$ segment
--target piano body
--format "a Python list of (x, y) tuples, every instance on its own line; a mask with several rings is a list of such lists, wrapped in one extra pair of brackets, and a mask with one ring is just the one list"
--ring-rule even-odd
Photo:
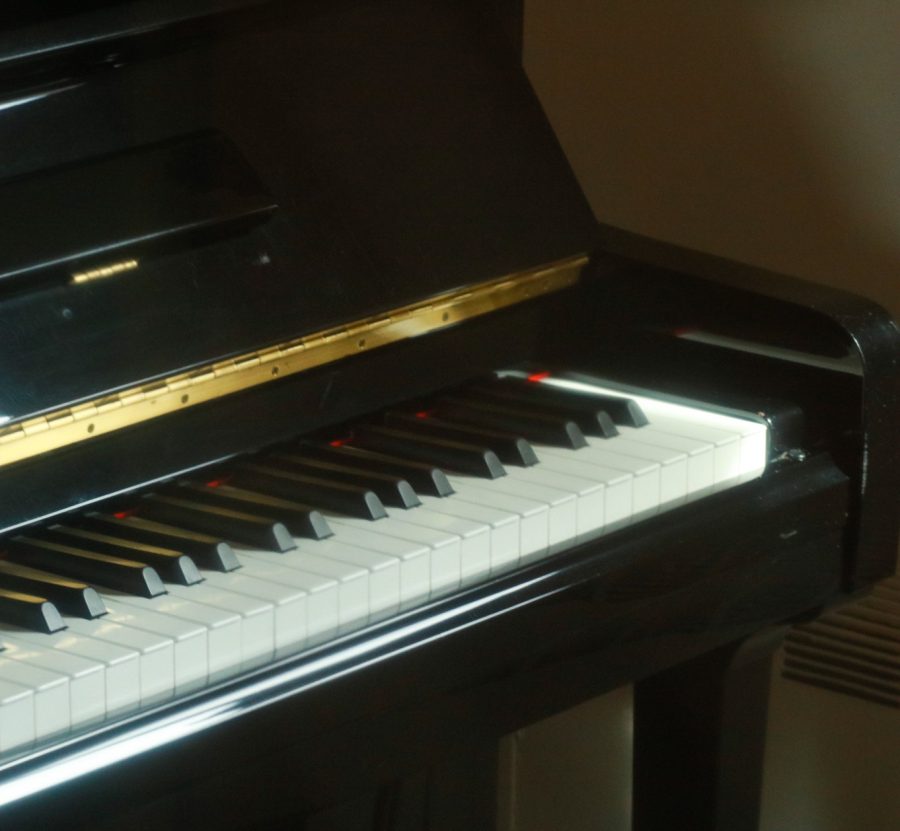
[[(525, 78), (512, 39), (521, 11), (515, 3), (194, 1), (178, 3), (90, 3), (26, 11), (0, 34), (0, 145), (2, 152), (0, 259), (0, 589), (7, 586), (0, 626), (0, 693), (12, 709), (0, 714), (0, 824), (4, 828), (398, 828), (491, 828), (499, 736), (624, 683), (636, 681), (635, 828), (672, 827), (672, 816), (691, 816), (693, 828), (752, 828), (761, 770), (766, 658), (783, 628), (893, 572), (897, 541), (899, 332), (884, 312), (861, 298), (597, 226)], [(332, 631), (313, 620), (314, 586), (305, 593), (302, 631), (275, 598), (279, 556), (325, 559), (307, 537), (294, 554), (255, 554), (244, 536), (253, 520), (280, 544), (327, 517), (338, 545), (365, 551), (380, 522), (402, 523), (405, 508), (387, 507), (387, 520), (348, 518), (352, 510), (296, 496), (301, 483), (346, 496), (396, 480), (399, 465), (408, 473), (447, 478), (469, 507), (449, 509), (433, 494), (426, 509), (497, 543), (487, 560), (404, 603), (342, 613)], [(576, 504), (564, 481), (590, 484), (585, 461), (546, 462), (568, 453), (617, 453), (645, 429), (665, 433), (667, 407), (744, 424), (763, 454), (757, 468), (621, 517), (525, 551), (525, 512), (514, 517), (519, 551), (499, 546), (501, 519), (480, 529), (472, 511), (494, 516), (527, 486), (504, 458), (511, 490), (461, 468), (471, 447), (492, 465), (511, 437), (527, 434), (542, 466), (561, 470), (532, 489)], [(234, 556), (243, 568), (178, 561), (207, 579), (176, 587), (164, 545), (145, 550), (170, 592), (150, 600), (97, 580), (110, 614), (46, 634), (17, 618), (25, 606), (52, 629), (56, 610), (7, 589), (20, 566), (54, 572), (46, 557), (62, 558), (136, 538), (140, 524), (182, 528), (185, 543)], [(139, 700), (112, 708), (114, 661), (92, 656), (104, 625), (124, 639), (128, 616), (163, 602), (196, 609), (213, 588), (287, 622), (256, 660), (212, 669), (213, 630), (168, 636), (170, 687), (153, 688), (151, 646), (139, 647)], [(648, 428), (606, 417), (611, 438), (591, 438), (588, 450), (561, 449), (534, 433), (598, 386), (646, 405)], [(92, 659), (107, 682), (90, 718), (75, 724), (76, 680)], [(69, 723), (41, 732), (44, 689), (69, 689)], [(675, 457), (712, 459), (730, 439), (713, 429), (706, 449), (687, 432)], [(312, 449), (331, 466), (298, 475), (288, 456)], [(624, 476), (635, 500), (641, 470), (667, 466), (651, 454)], [(206, 650), (206, 670), (179, 666), (189, 642)], [(52, 669), (66, 636), (79, 641), (68, 669)], [(375, 598), (376, 566), (356, 568), (367, 599)], [(426, 442), (425, 454), (383, 443), (411, 434)], [(415, 414), (457, 432), (428, 440)], [(340, 478), (368, 451), (369, 479)], [(238, 630), (249, 638), (251, 611), (236, 612)], [(429, 551), (428, 580), (439, 572), (436, 542)], [(269, 584), (249, 568), (258, 562), (273, 570)], [(169, 631), (134, 619), (133, 630)]]

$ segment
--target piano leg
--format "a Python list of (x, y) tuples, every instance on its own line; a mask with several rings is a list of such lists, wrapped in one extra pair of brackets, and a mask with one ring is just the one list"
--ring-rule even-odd
[(686, 826), (695, 831), (757, 831), (759, 822), (771, 660), (786, 630), (780, 627), (759, 634), (736, 644), (731, 644), (638, 682), (634, 688), (634, 725), (633, 831), (656, 831)]

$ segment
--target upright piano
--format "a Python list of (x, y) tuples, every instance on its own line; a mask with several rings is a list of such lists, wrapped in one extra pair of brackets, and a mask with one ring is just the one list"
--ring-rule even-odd
[(502, 1), (138, 1), (30, 4), (1, 21), (0, 67), (0, 828), (476, 829), (493, 827), (499, 737), (624, 683), (635, 682), (635, 828), (753, 829), (760, 782), (767, 660), (785, 627), (893, 572), (898, 526), (898, 328), (868, 300), (597, 225), (524, 75), (519, 54), (521, 5)]

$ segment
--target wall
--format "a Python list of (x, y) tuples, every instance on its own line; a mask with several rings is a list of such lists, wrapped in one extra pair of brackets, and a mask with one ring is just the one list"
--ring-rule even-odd
[(526, 0), (525, 65), (599, 220), (671, 241), (780, 271), (851, 288), (878, 298), (900, 316), (900, 109), (900, 5), (882, 0), (774, 0), (695, 2), (604, 0)]

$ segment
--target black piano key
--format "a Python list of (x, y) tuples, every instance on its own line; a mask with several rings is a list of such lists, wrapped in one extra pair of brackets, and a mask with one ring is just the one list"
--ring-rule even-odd
[(300, 501), (364, 519), (377, 520), (387, 516), (384, 506), (377, 494), (368, 488), (329, 481), (323, 478), (265, 464), (242, 463), (231, 472), (231, 481), (237, 486), (294, 501)]
[(382, 472), (360, 471), (337, 463), (306, 457), (300, 452), (276, 453), (266, 457), (265, 463), (284, 466), (296, 471), (370, 489), (375, 492), (385, 504), (407, 509), (422, 505), (411, 484), (401, 477)]
[(164, 580), (181, 585), (191, 585), (202, 581), (202, 577), (193, 561), (182, 552), (133, 541), (126, 540), (87, 529), (60, 525), (33, 531), (32, 536), (78, 547), (84, 550), (137, 561), (153, 567)]
[(240, 563), (230, 545), (219, 538), (133, 516), (120, 517), (92, 512), (77, 519), (78, 526), (116, 537), (180, 551), (188, 555), (201, 567), (220, 572), (228, 572), (240, 568)]
[(482, 444), (488, 446), (495, 452), (502, 463), (518, 466), (530, 466), (538, 463), (538, 459), (531, 445), (526, 439), (509, 433), (494, 431), (467, 424), (458, 423), (435, 417), (396, 412), (387, 412), (383, 418), (386, 426), (445, 439)]
[(555, 401), (535, 395), (530, 388), (538, 386), (535, 382), (524, 381), (521, 386), (512, 384), (503, 383), (504, 379), (498, 383), (478, 384), (465, 387), (464, 394), (468, 397), (482, 398), (502, 406), (513, 407), (526, 413), (569, 419), (577, 424), (583, 433), (603, 438), (612, 438), (619, 434), (614, 421), (609, 413), (598, 407), (581, 407)]
[(9, 558), (26, 565), (53, 572), (64, 576), (143, 597), (153, 597), (165, 593), (165, 587), (158, 573), (151, 567), (137, 561), (91, 552), (77, 547), (29, 537), (22, 536), (13, 538), (6, 543)]
[(137, 510), (138, 515), (143, 518), (184, 527), (197, 532), (209, 534), (255, 547), (281, 552), (293, 549), (296, 545), (291, 534), (282, 523), (269, 520), (254, 513), (209, 505), (201, 502), (159, 494), (148, 494), (140, 500)]
[(421, 435), (397, 429), (367, 425), (353, 429), (353, 444), (362, 448), (419, 461), (424, 461), (457, 471), (491, 479), (507, 474), (496, 454), (487, 447)]
[(443, 471), (439, 468), (426, 463), (411, 461), (376, 453), (352, 446), (337, 446), (303, 443), (297, 447), (297, 451), (308, 457), (339, 462), (355, 469), (389, 473), (407, 479), (418, 493), (441, 497), (452, 495), (454, 491)]
[(99, 617), (107, 613), (104, 603), (94, 588), (82, 582), (69, 579), (10, 561), (0, 560), (0, 589), (33, 595), (44, 598), (52, 603), (60, 610), (76, 617), (91, 619)]
[(531, 382), (524, 378), (505, 377), (496, 379), (491, 385), (497, 388), (512, 389), (532, 397), (536, 401), (540, 401), (590, 412), (600, 409), (608, 413), (614, 423), (632, 427), (646, 426), (649, 422), (639, 405), (626, 395), (618, 396), (592, 392), (569, 390), (538, 382)]
[(544, 416), (532, 413), (524, 413), (513, 405), (507, 406), (489, 403), (482, 399), (460, 396), (449, 396), (440, 399), (437, 408), (438, 416), (449, 420), (460, 421), (519, 434), (531, 441), (574, 449), (579, 449), (587, 446), (587, 442), (580, 428), (571, 420), (554, 416)]
[(202, 501), (207, 504), (220, 506), (237, 510), (250, 510), (284, 524), (293, 536), (315, 539), (324, 539), (334, 534), (324, 517), (318, 510), (304, 504), (224, 484), (212, 487), (205, 484), (186, 482), (179, 485), (177, 490), (186, 493), (190, 499)]
[(66, 625), (54, 604), (45, 598), (26, 593), (4, 589), (0, 589), (0, 621), (25, 628), (37, 632), (49, 634), (65, 629)]

